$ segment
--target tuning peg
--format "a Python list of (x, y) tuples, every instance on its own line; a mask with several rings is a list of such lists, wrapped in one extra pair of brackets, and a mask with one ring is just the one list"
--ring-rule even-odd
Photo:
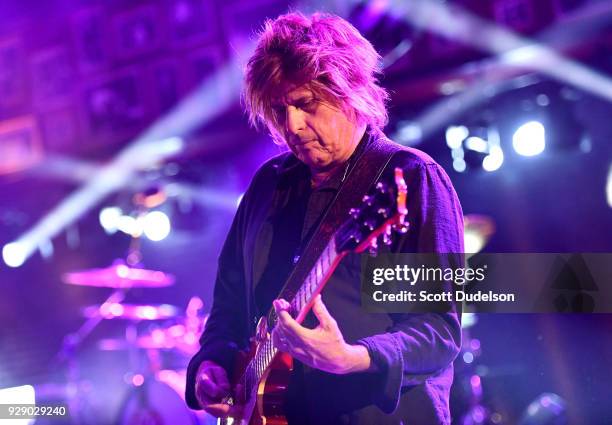
[(377, 255), (378, 251), (378, 243), (377, 238), (373, 238), (370, 243), (370, 245), (368, 249), (369, 254), (374, 257)]
[(389, 225), (387, 225), (383, 234), (383, 241), (384, 245), (388, 246), (391, 245), (392, 241), (391, 235), (392, 231), (392, 227)]
[(371, 206), (374, 200), (374, 197), (370, 195), (365, 195), (362, 200), (363, 203), (369, 206)]
[(379, 193), (384, 193), (386, 192), (388, 188), (386, 184), (382, 182), (378, 182), (375, 187), (377, 191), (381, 192)]
[(371, 219), (364, 221), (364, 225), (369, 231), (373, 231), (375, 229), (376, 225), (375, 221)]
[(390, 210), (388, 209), (390, 208), (384, 208), (382, 207), (377, 210), (377, 213), (383, 217), (384, 218), (388, 218)]
[(406, 234), (409, 228), (409, 224), (407, 223), (400, 223), (402, 224), (394, 225), (393, 224), (393, 229), (397, 232), (401, 234)]

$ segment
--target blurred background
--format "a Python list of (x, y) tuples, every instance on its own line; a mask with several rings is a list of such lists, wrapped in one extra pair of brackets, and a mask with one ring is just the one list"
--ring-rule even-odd
[[(159, 0), (155, 1), (69, 0), (3, 0), (0, 5), (0, 247), (0, 399), (68, 403), (75, 424), (152, 423), (210, 423), (210, 417), (190, 415), (181, 398), (184, 370), (211, 304), (217, 256), (242, 193), (259, 165), (280, 151), (267, 136), (250, 129), (240, 102), (241, 72), (261, 22), (289, 10), (334, 12), (348, 19), (381, 52), (385, 74), (380, 83), (391, 92), (388, 137), (426, 151), (447, 170), (459, 195), (467, 219), (466, 246), (472, 252), (612, 252), (612, 2), (593, 0), (321, 1), (297, 3), (269, 0)], [(483, 315), (464, 316), (465, 347), (457, 360), (452, 410), (455, 424), (611, 424), (612, 315)]]

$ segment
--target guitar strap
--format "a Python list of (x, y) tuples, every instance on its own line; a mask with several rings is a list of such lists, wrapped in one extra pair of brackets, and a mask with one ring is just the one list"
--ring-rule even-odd
[[(301, 255), (278, 297), (291, 302), (320, 256), (341, 224), (347, 220), (350, 208), (358, 206), (370, 188), (380, 177), (393, 155), (403, 148), (383, 137), (369, 136), (373, 138), (356, 160), (328, 208)], [(274, 308), (272, 308), (268, 317), (273, 317)]]

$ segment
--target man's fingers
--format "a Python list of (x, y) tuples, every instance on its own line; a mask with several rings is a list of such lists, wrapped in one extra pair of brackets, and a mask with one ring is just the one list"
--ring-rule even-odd
[(204, 400), (211, 401), (211, 400), (218, 401), (223, 397), (228, 394), (229, 389), (229, 385), (225, 388), (219, 385), (212, 380), (210, 376), (206, 374), (202, 374), (198, 381), (198, 386), (197, 390)]
[(292, 318), (288, 311), (290, 307), (289, 303), (282, 299), (276, 299), (273, 303), (276, 313), (279, 319), (277, 326), (281, 326), (286, 333), (292, 333), (301, 338), (310, 330), (303, 327)]
[(209, 375), (217, 386), (225, 390), (229, 391), (230, 387), (229, 381), (226, 373), (223, 368), (219, 366), (215, 366), (207, 370)]
[(336, 326), (336, 322), (334, 318), (330, 314), (322, 300), (321, 294), (318, 294), (315, 299), (312, 309), (315, 315), (322, 327), (328, 329), (332, 328)]
[(281, 351), (288, 353), (291, 347), (289, 347), (289, 342), (286, 336), (278, 326), (273, 330), (272, 335), (273, 345)]
[(231, 406), (227, 404), (223, 403), (215, 403), (213, 404), (209, 404), (204, 407), (204, 410), (210, 414), (216, 417), (229, 417), (227, 416), (236, 417), (240, 417), (242, 411), (242, 407), (238, 405), (233, 405)]
[(196, 390), (198, 394), (200, 399), (204, 402), (218, 401), (222, 398), (222, 394), (217, 385), (212, 382), (209, 377), (204, 377), (206, 378), (201, 378), (198, 382)]
[(279, 299), (274, 300), (275, 306), (276, 309), (277, 307), (277, 310), (281, 310), (288, 311), (291, 309), (291, 306), (289, 302), (284, 299), (281, 298)]

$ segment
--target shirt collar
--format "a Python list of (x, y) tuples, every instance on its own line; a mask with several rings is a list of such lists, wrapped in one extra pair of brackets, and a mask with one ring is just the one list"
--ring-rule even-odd
[[(320, 186), (316, 189), (338, 189), (350, 170), (372, 140), (371, 133), (368, 128), (349, 159), (346, 164), (346, 166), (341, 168)], [(310, 178), (310, 171), (306, 165), (297, 159), (297, 157), (291, 152), (278, 168), (278, 174), (284, 177), (294, 173), (300, 172), (306, 175)]]

